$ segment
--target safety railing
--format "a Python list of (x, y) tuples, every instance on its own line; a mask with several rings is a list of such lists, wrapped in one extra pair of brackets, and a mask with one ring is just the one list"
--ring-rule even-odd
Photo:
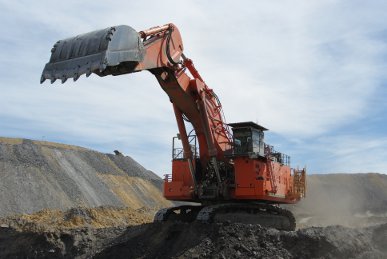
[(306, 170), (305, 168), (301, 170), (299, 169), (293, 169), (293, 188), (294, 196), (299, 199), (300, 198), (304, 198), (306, 194)]
[(265, 150), (264, 152), (266, 157), (269, 157), (277, 162), (282, 164), (285, 165), (290, 166), (290, 156), (287, 155), (277, 151), (275, 151), (273, 146), (267, 144), (266, 143), (264, 148)]
[[(173, 137), (172, 150), (172, 158), (173, 160), (184, 159), (184, 150), (181, 146), (176, 147), (176, 141), (180, 141), (180, 139), (177, 135), (177, 137)], [(191, 150), (194, 159), (199, 157), (199, 153), (197, 147), (197, 140), (196, 135), (192, 135), (190, 132), (190, 136), (189, 134), (188, 139)]]
[(164, 174), (164, 181), (167, 182), (172, 182), (172, 175), (170, 174)]
[(177, 159), (182, 159), (184, 158), (183, 153), (183, 148), (174, 148), (173, 150), (172, 159), (176, 160)]

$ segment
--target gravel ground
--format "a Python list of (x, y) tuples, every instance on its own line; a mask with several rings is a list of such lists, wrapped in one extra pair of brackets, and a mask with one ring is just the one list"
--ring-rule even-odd
[(205, 224), (195, 223), (191, 224), (177, 223), (152, 224), (154, 223), (135, 226), (98, 229), (87, 228), (46, 232), (19, 232), (14, 229), (7, 227), (0, 228), (0, 258), (142, 258), (376, 258), (387, 258), (387, 224), (358, 229), (354, 229), (337, 226), (323, 227), (313, 227), (290, 232), (264, 228), (258, 225), (232, 224), (228, 223), (218, 224)]

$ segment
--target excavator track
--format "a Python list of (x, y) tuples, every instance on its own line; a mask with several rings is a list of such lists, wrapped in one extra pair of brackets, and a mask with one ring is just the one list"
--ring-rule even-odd
[(154, 222), (173, 221), (192, 222), (196, 220), (197, 215), (201, 210), (204, 206), (182, 205), (184, 206), (179, 206), (166, 208), (159, 210), (156, 214), (154, 218)]
[(227, 222), (251, 224), (258, 224), (265, 227), (270, 227), (282, 230), (293, 231), (296, 227), (296, 222), (294, 216), (290, 211), (280, 208), (280, 207), (267, 204), (254, 204), (232, 203), (225, 204), (219, 204), (205, 207), (199, 212), (196, 219), (202, 222)]
[(280, 208), (280, 207), (267, 204), (261, 204), (226, 203), (207, 206), (194, 206), (186, 205), (162, 209), (156, 213), (154, 221), (156, 222), (167, 221), (179, 221), (188, 222), (197, 221), (205, 223), (222, 222), (226, 222), (250, 224), (258, 224), (264, 227), (272, 227), (280, 230), (293, 231), (296, 227), (296, 222), (294, 216), (290, 211)]

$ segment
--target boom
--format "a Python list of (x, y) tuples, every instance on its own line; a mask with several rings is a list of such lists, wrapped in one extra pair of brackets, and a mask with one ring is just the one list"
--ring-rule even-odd
[[(193, 62), (183, 54), (183, 45), (179, 30), (172, 24), (152, 28), (138, 33), (128, 26), (119, 26), (108, 28), (104, 30), (81, 35), (58, 42), (53, 48), (51, 61), (46, 66), (42, 75), (41, 83), (50, 78), (52, 84), (57, 79), (61, 79), (63, 84), (68, 78), (78, 79), (81, 74), (95, 73), (100, 76), (124, 74), (147, 70), (154, 74), (163, 90), (168, 94), (173, 106), (184, 150), (184, 158), (192, 159), (193, 154), (188, 142), (188, 138), (184, 122), (184, 118), (192, 124), (198, 139), (200, 151), (201, 164), (205, 167), (212, 157), (223, 161), (225, 153), (231, 149), (232, 139), (229, 127), (224, 123), (222, 107), (215, 93), (206, 84), (194, 66)], [(103, 53), (92, 62), (84, 58), (94, 56), (96, 52)], [(57, 73), (59, 67), (64, 73)], [(189, 76), (187, 70), (192, 74)]]

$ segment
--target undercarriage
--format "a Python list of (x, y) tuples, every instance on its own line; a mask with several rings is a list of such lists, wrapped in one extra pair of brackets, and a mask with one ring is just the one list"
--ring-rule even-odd
[(292, 231), (295, 230), (296, 224), (293, 214), (289, 211), (274, 205), (259, 203), (224, 203), (220, 204), (204, 206), (200, 205), (185, 205), (162, 209), (157, 212), (154, 219), (155, 222), (170, 221), (175, 221), (190, 222), (197, 221), (205, 223), (227, 222), (249, 224), (258, 224), (264, 227), (271, 227), (280, 230)]

